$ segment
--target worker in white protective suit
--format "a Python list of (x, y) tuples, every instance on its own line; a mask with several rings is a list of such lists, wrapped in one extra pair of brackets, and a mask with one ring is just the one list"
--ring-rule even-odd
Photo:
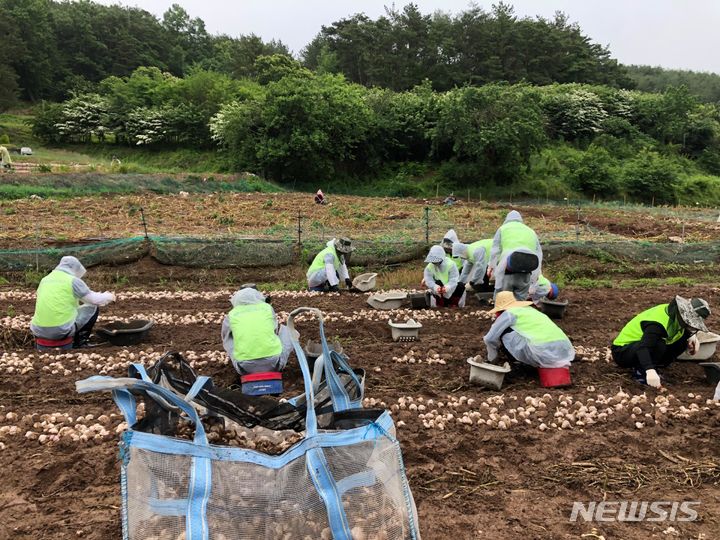
[(493, 289), (489, 282), (490, 279), (487, 271), (493, 239), (485, 239), (469, 244), (465, 244), (458, 242), (453, 244), (452, 256), (460, 258), (463, 262), (462, 270), (458, 281), (465, 284), (465, 289), (469, 292), (491, 292)]
[(465, 301), (465, 292), (464, 287), (458, 287), (459, 273), (457, 267), (450, 257), (445, 254), (442, 246), (436, 245), (431, 248), (424, 262), (428, 263), (424, 270), (423, 279), (422, 283), (431, 293), (431, 307), (464, 307)]
[(539, 306), (542, 300), (555, 300), (559, 294), (559, 289), (558, 285), (552, 282), (547, 278), (541, 274), (535, 283), (530, 286), (529, 295), (534, 304)]
[(54, 270), (42, 279), (38, 287), (35, 310), (31, 323), (31, 333), (40, 340), (60, 341), (73, 336), (73, 347), (80, 347), (87, 344), (99, 313), (99, 308), (116, 300), (115, 294), (111, 292), (93, 292), (82, 279), (87, 270), (75, 256), (64, 256)]
[(221, 333), (224, 348), (228, 355), (235, 370), (241, 375), (264, 372), (278, 372), (283, 370), (293, 349), (291, 332), (287, 326), (279, 325), (275, 312), (262, 293), (251, 287), (245, 287), (236, 292), (231, 298), (232, 309), (222, 322)]
[(326, 292), (328, 291), (335, 292), (339, 291), (339, 286), (340, 280), (343, 280), (349, 290), (353, 287), (347, 267), (347, 261), (354, 250), (350, 240), (346, 238), (340, 238), (328, 241), (325, 248), (316, 255), (311, 264), (306, 274), (309, 290), (314, 291)]
[(493, 239), (488, 272), (490, 277), (495, 276), (495, 297), (501, 291), (512, 291), (516, 299), (521, 300), (528, 299), (530, 286), (536, 283), (541, 272), (542, 260), (542, 249), (536, 233), (529, 227), (523, 223), (522, 217), (518, 211), (509, 212), (503, 224), (497, 231)]
[(490, 311), (498, 316), (483, 339), (486, 345), (488, 362), (493, 363), (497, 361), (500, 351), (507, 353), (514, 360), (530, 366), (542, 368), (555, 368), (568, 367), (575, 357), (575, 350), (567, 336), (550, 318), (533, 307), (531, 301), (517, 301), (511, 291), (501, 291), (496, 296), (494, 309)]
[(9, 152), (5, 146), (0, 145), (0, 169), (9, 169), (12, 165), (12, 161)]
[(446, 233), (441, 243), (441, 247), (442, 246), (447, 256), (454, 262), (458, 269), (458, 271), (461, 271), (463, 267), (463, 262), (461, 258), (453, 255), (453, 244), (460, 242), (460, 241), (454, 229), (449, 229)]

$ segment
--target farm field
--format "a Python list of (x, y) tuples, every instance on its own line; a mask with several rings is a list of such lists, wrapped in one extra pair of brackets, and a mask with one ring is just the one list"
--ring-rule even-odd
[[(312, 195), (303, 193), (214, 193), (182, 195), (126, 195), (61, 199), (30, 198), (0, 201), (0, 249), (39, 247), (61, 243), (143, 235), (139, 208), (144, 208), (149, 234), (161, 236), (200, 236), (237, 235), (268, 238), (297, 239), (298, 212), (302, 217), (303, 238), (329, 238), (336, 234), (366, 239), (404, 240), (425, 240), (424, 207), (430, 207), (430, 239), (442, 236), (449, 226), (455, 227), (461, 236), (464, 231), (472, 231), (475, 237), (491, 236), (506, 215), (508, 205), (478, 202), (462, 202), (452, 207), (441, 206), (437, 200), (332, 196), (330, 206), (313, 205)], [(584, 206), (579, 211), (573, 206), (529, 206), (520, 204), (513, 207), (522, 212), (528, 224), (538, 231), (542, 240), (612, 240), (634, 239), (667, 242), (669, 237), (681, 237), (690, 242), (720, 239), (720, 227), (715, 210), (703, 208), (655, 208)]]
[[(720, 532), (720, 459), (716, 443), (720, 412), (699, 366), (677, 362), (666, 375), (667, 395), (636, 384), (607, 360), (607, 347), (615, 331), (642, 306), (651, 305), (670, 294), (666, 289), (629, 290), (612, 302), (600, 301), (594, 291), (568, 290), (565, 295), (572, 305), (561, 324), (579, 351), (572, 369), (573, 388), (544, 391), (532, 373), (514, 374), (500, 393), (468, 385), (466, 357), (483, 354), (481, 337), (491, 321), (475, 304), (461, 311), (413, 312), (424, 326), (417, 343), (392, 343), (386, 319), (407, 313), (372, 311), (362, 295), (324, 295), (280, 291), (273, 293), (273, 304), (280, 316), (303, 304), (326, 311), (326, 335), (339, 338), (353, 366), (367, 369), (366, 404), (392, 407), (412, 491), (417, 503), (423, 539), (472, 538), (716, 538)], [(10, 327), (25, 328), (33, 307), (33, 291), (4, 288), (0, 294), (3, 304), (11, 303), (15, 314), (3, 320), (5, 345), (0, 361), (0, 467), (4, 472), (0, 503), (0, 539), (76, 538), (103, 539), (121, 538), (118, 447), (121, 418), (108, 395), (77, 395), (73, 382), (98, 373), (123, 376), (130, 361), (150, 363), (166, 350), (182, 351), (200, 373), (212, 376), (216, 384), (230, 384), (235, 379), (221, 352), (219, 323), (228, 306), (229, 288), (210, 287), (194, 291), (135, 290), (122, 292), (116, 304), (106, 309), (101, 318), (150, 316), (158, 322), (146, 343), (129, 349), (106, 346), (74, 352), (55, 358), (34, 352), (28, 345), (17, 347), (17, 338), (26, 330), (8, 331)], [(698, 521), (687, 523), (570, 523), (569, 517), (573, 501), (603, 500), (700, 501)], [(686, 295), (702, 295), (714, 306), (719, 302), (720, 290), (706, 285), (672, 291)], [(299, 371), (293, 361), (285, 375), (287, 395), (298, 393)], [(583, 421), (576, 411), (580, 406), (610, 409), (605, 416)], [(301, 339), (317, 338), (317, 323), (300, 322)], [(89, 441), (73, 440), (72, 434), (85, 433)], [(553, 418), (563, 408), (573, 418)], [(459, 423), (464, 416), (473, 423)]]

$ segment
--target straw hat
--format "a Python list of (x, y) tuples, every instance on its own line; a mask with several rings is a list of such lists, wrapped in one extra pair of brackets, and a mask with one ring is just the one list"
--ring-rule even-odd
[(534, 302), (528, 301), (520, 301), (516, 300), (514, 294), (510, 291), (501, 291), (496, 295), (494, 308), (489, 313), (495, 313), (516, 307), (523, 307), (531, 305)]

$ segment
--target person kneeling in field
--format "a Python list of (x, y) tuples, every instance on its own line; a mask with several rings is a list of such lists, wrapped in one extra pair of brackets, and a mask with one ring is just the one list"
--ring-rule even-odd
[(241, 375), (263, 372), (278, 372), (283, 370), (293, 349), (290, 331), (285, 325), (279, 325), (275, 312), (264, 296), (254, 288), (245, 287), (235, 293), (231, 298), (233, 308), (223, 320), (221, 330), (223, 345), (236, 371)]
[(559, 294), (559, 287), (541, 274), (536, 283), (531, 285), (529, 292), (530, 299), (532, 300), (535, 305), (539, 305), (541, 300), (545, 299), (549, 300), (553, 300), (557, 298)]
[(424, 270), (424, 274), (422, 284), (432, 293), (431, 298), (431, 307), (464, 307), (465, 293), (464, 287), (458, 287), (459, 277), (458, 268), (451, 258), (446, 255), (442, 246), (436, 245), (431, 248), (424, 262), (428, 263)]
[(569, 367), (575, 356), (575, 350), (567, 336), (550, 318), (533, 307), (531, 301), (517, 301), (511, 291), (502, 291), (497, 294), (494, 309), (490, 311), (498, 316), (483, 339), (487, 348), (488, 362), (495, 363), (501, 350), (507, 353), (512, 359), (527, 365), (540, 368), (556, 368)]
[(668, 366), (686, 351), (693, 356), (699, 348), (699, 342), (695, 334), (699, 331), (708, 331), (704, 321), (711, 313), (708, 303), (700, 298), (687, 299), (676, 295), (670, 303), (657, 305), (640, 313), (627, 323), (612, 343), (611, 352), (614, 360), (620, 367), (633, 368), (633, 377), (638, 381), (656, 388), (661, 387), (661, 380), (656, 368)]
[(341, 238), (328, 241), (325, 248), (316, 255), (311, 264), (306, 274), (309, 290), (323, 292), (339, 292), (339, 287), (340, 279), (343, 279), (348, 289), (353, 287), (347, 267), (347, 260), (354, 249), (349, 239), (345, 238)]
[(462, 271), (459, 278), (459, 283), (464, 283), (465, 289), (469, 292), (492, 292), (493, 288), (489, 282), (490, 278), (487, 274), (487, 268), (493, 241), (492, 239), (485, 239), (469, 244), (465, 244), (458, 242), (453, 244), (452, 252), (453, 256), (463, 260)]
[(87, 344), (91, 335), (92, 329), (99, 315), (99, 308), (116, 300), (115, 294), (111, 292), (92, 292), (82, 279), (87, 270), (75, 256), (64, 256), (54, 270), (42, 279), (38, 287), (35, 310), (31, 323), (31, 333), (41, 340), (59, 341), (72, 337), (74, 347), (81, 347)]

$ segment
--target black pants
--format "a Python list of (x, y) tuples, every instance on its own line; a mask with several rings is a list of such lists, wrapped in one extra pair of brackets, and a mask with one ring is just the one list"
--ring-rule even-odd
[[(611, 350), (613, 358), (617, 365), (624, 368), (629, 368), (644, 369), (640, 364), (637, 353), (640, 346), (640, 342), (635, 342), (624, 346), (620, 346), (612, 345)], [(650, 355), (653, 360), (654, 365), (658, 367), (664, 367), (670, 364), (676, 360), (675, 354), (663, 341), (659, 341), (654, 347), (650, 348)]]
[(99, 306), (95, 311), (94, 315), (80, 328), (76, 330), (73, 341), (73, 347), (80, 347), (86, 344), (89, 340), (91, 336), (93, 327), (97, 320), (99, 315)]
[[(446, 298), (443, 296), (432, 294), (435, 298), (437, 307), (457, 307), (462, 296), (465, 291), (464, 284), (458, 282), (458, 284), (451, 296), (452, 297)], [(435, 283), (439, 286), (443, 286), (443, 282), (436, 280)]]

